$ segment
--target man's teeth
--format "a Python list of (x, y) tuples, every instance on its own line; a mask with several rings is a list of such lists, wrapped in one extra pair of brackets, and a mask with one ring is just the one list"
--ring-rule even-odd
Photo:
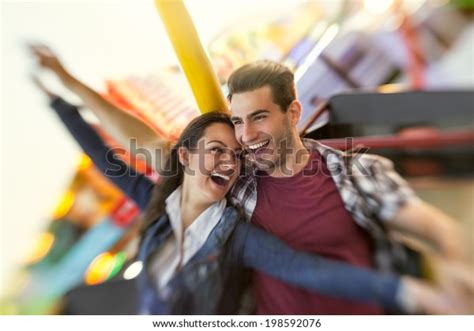
[(226, 181), (230, 180), (230, 177), (222, 174), (217, 173), (214, 173), (210, 175), (213, 176), (214, 176), (222, 178), (225, 180), (228, 180)]
[(249, 148), (253, 150), (257, 149), (266, 145), (269, 141), (265, 141), (265, 142), (258, 143), (253, 145), (250, 145)]

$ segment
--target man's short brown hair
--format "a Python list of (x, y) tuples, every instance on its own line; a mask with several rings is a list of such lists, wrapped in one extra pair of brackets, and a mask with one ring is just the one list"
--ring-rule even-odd
[(272, 99), (275, 104), (279, 105), (282, 111), (286, 112), (289, 106), (296, 98), (296, 91), (294, 81), (294, 76), (291, 70), (282, 64), (268, 60), (261, 60), (242, 66), (231, 74), (228, 80), (228, 100), (231, 101), (233, 94), (243, 93), (255, 90), (265, 86), (269, 86), (272, 93)]

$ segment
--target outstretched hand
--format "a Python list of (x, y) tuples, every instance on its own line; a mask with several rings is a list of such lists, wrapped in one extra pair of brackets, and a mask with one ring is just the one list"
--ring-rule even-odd
[(50, 100), (57, 98), (57, 95), (44, 85), (44, 84), (36, 74), (32, 74), (31, 77), (32, 80), (35, 85), (43, 92), (47, 95)]
[(50, 70), (57, 75), (62, 79), (69, 75), (66, 70), (62, 64), (59, 59), (55, 54), (48, 46), (41, 44), (37, 44), (29, 43), (28, 47), (31, 53), (36, 59), (40, 67), (46, 69)]
[(474, 314), (474, 267), (470, 264), (466, 262), (452, 261), (439, 256), (430, 256), (428, 262), (431, 267), (432, 278), (436, 284), (453, 298), (457, 299), (458, 303), (462, 303), (463, 310), (458, 313), (467, 314)]

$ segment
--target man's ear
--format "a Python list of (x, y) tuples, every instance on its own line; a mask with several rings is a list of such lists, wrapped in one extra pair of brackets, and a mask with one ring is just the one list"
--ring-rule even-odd
[(179, 147), (178, 150), (178, 158), (181, 165), (185, 167), (188, 166), (189, 162), (189, 151), (184, 147)]
[(287, 112), (292, 126), (296, 126), (300, 119), (301, 115), (302, 108), (301, 104), (298, 100), (294, 100), (290, 105)]

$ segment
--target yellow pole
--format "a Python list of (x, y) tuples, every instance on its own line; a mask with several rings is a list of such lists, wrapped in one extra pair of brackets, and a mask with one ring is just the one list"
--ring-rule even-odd
[(201, 113), (218, 110), (224, 111), (228, 111), (227, 102), (222, 92), (216, 75), (213, 69), (209, 59), (201, 44), (193, 23), (182, 0), (155, 0), (155, 4), (167, 31), (169, 37), (192, 90)]

